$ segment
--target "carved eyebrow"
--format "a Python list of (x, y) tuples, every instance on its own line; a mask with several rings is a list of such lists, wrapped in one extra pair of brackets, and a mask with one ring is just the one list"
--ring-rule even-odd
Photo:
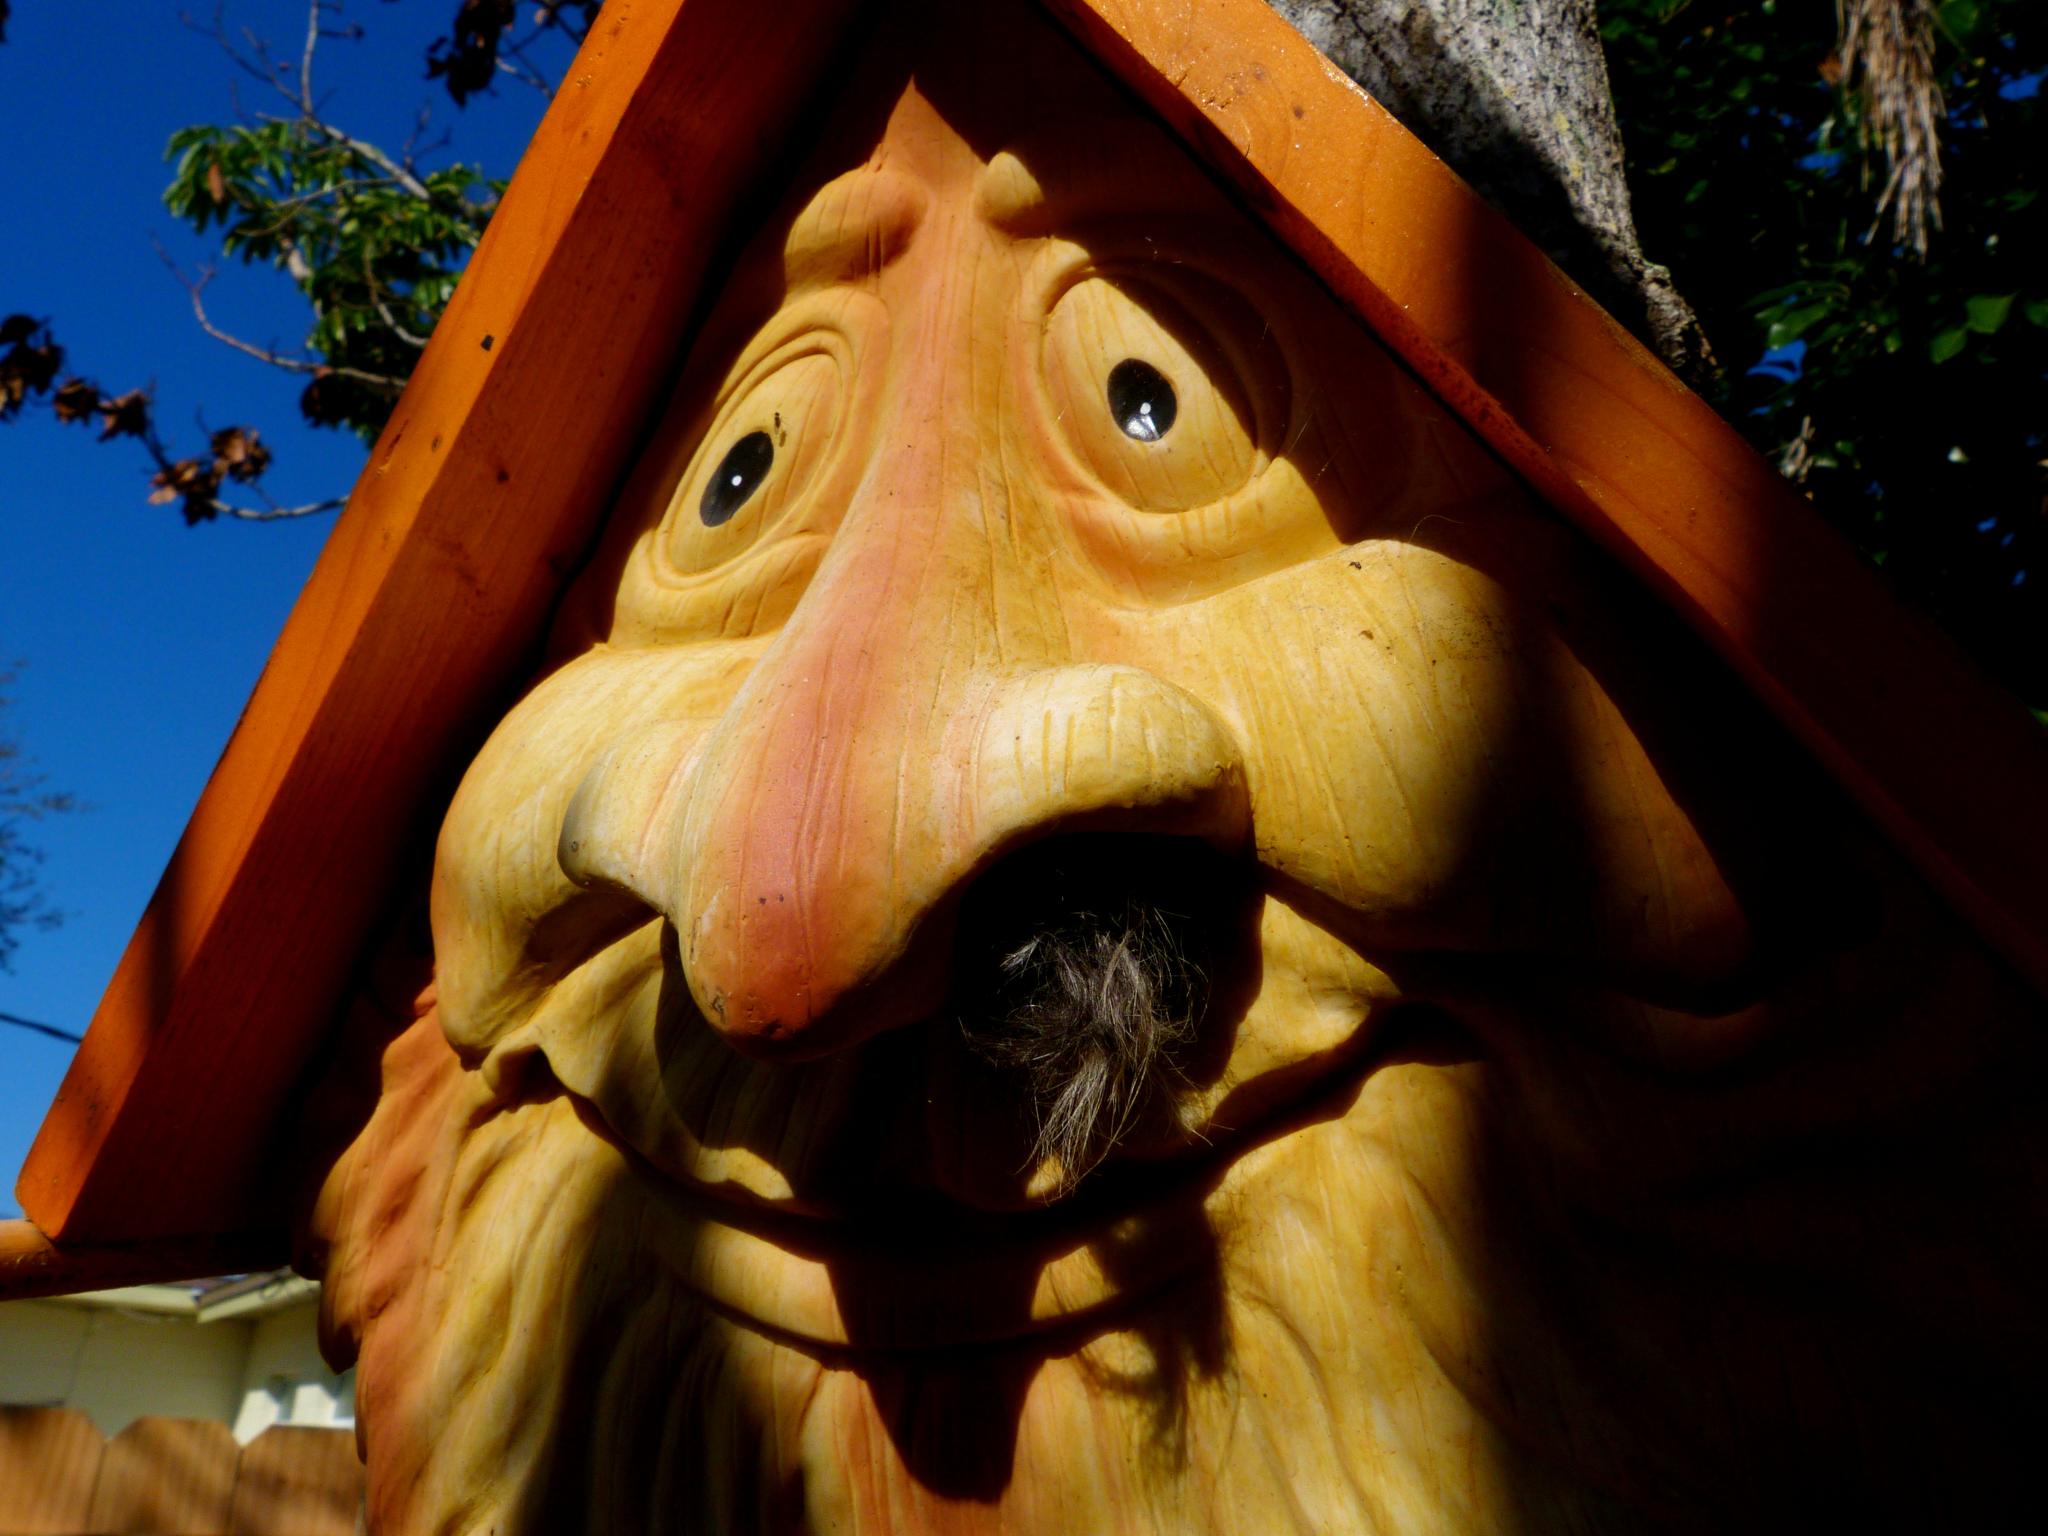
[(788, 291), (855, 280), (876, 274), (905, 251), (923, 219), (929, 196), (922, 186), (901, 172), (865, 165), (828, 182), (795, 219), (784, 242), (783, 265)]
[(985, 222), (1018, 237), (1034, 237), (1106, 217), (1132, 214), (1214, 212), (1229, 205), (1180, 145), (1155, 125), (1135, 115), (1068, 121), (1052, 131), (1030, 137), (1000, 152), (980, 171), (975, 190), (975, 212)]

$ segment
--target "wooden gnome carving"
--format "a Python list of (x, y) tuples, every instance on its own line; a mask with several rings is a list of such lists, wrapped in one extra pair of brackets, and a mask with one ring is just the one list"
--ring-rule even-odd
[(799, 185), (708, 312), (670, 408), (557, 623), (553, 663), (475, 758), (442, 828), (433, 877), (436, 999), (386, 1054), (378, 1112), (326, 1180), (311, 1222), (334, 1349), (356, 1355), (372, 1529), (381, 1532), (1293, 1532), (1747, 1529), (1991, 1504), (2022, 1453), (1998, 1394), (2018, 1358), (2039, 1366), (2040, 1144), (2022, 1088), (2042, 1056), (2039, 1012), (1656, 603), (1619, 578), (1034, 7), (992, 3), (900, 14), (874, 38)]

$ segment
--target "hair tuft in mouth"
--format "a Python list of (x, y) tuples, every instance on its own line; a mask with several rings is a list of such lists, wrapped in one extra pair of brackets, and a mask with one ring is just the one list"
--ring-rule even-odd
[[(1181, 1079), (1177, 1058), (1195, 1038), (1209, 995), (1203, 960), (1209, 947), (1208, 923), (1189, 913), (1186, 861), (1178, 839), (1075, 836), (1025, 850), (971, 898), (967, 962), (973, 971), (960, 1014), (961, 1033), (977, 1056), (1014, 1078), (1028, 1098), (1037, 1129), (1027, 1166), (1054, 1167), (1062, 1194), (1104, 1159), (1150, 1101), (1171, 1092)], [(1178, 885), (1180, 900), (1164, 894)]]

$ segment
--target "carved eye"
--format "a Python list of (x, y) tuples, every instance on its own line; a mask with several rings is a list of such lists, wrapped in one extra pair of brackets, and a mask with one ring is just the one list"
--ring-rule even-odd
[(1113, 417), (1121, 426), (1126, 435), (1138, 441), (1154, 442), (1171, 430), (1178, 415), (1177, 398), (1169, 382), (1150, 365), (1138, 359), (1126, 359), (1111, 370), (1107, 383), (1107, 399)]
[(1119, 272), (1089, 275), (1062, 293), (1047, 320), (1043, 364), (1058, 426), (1089, 471), (1112, 493), (1141, 510), (1180, 511), (1216, 502), (1245, 484), (1265, 464), (1261, 425), (1284, 419), (1285, 367), (1260, 338), (1261, 327), (1249, 304), (1211, 280), (1181, 271), (1159, 281)]
[(774, 442), (767, 432), (756, 430), (741, 438), (723, 458), (707, 484), (700, 502), (700, 520), (708, 527), (716, 527), (725, 523), (750, 499), (773, 465)]
[(788, 518), (829, 451), (837, 426), (842, 389), (840, 365), (834, 356), (814, 349), (771, 361), (724, 400), (670, 502), (663, 541), (666, 563), (678, 573), (704, 572), (734, 558)]

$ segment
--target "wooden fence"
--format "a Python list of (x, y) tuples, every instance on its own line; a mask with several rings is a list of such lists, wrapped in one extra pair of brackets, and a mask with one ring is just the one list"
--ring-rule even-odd
[(353, 1536), (364, 1481), (351, 1430), (276, 1426), (239, 1448), (224, 1423), (152, 1417), (139, 1419), (107, 1441), (85, 1415), (73, 1409), (0, 1407), (0, 1536)]

